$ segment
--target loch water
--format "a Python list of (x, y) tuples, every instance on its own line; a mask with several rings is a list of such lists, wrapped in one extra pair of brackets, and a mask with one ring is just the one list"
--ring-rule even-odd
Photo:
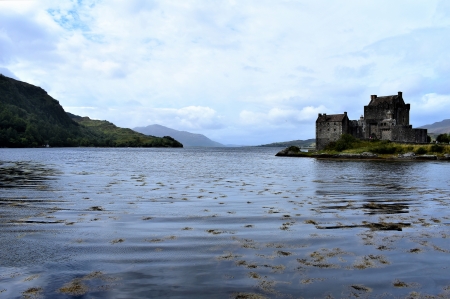
[(183, 149), (91, 148), (0, 149), (0, 298), (360, 298), (450, 298), (450, 163), (442, 161), (345, 161), (275, 157), (280, 148), (187, 148)]

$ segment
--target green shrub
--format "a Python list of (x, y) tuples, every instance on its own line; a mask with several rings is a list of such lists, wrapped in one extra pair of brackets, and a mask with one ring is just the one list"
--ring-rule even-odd
[(427, 153), (427, 149), (424, 147), (418, 147), (420, 148), (416, 149), (415, 154), (422, 155)]
[(442, 153), (444, 151), (444, 147), (438, 144), (433, 144), (430, 149), (432, 151), (430, 152)]
[(327, 145), (325, 149), (327, 150), (336, 151), (341, 151), (352, 148), (356, 144), (359, 142), (356, 138), (349, 134), (344, 134), (335, 142), (331, 142)]
[(300, 148), (296, 146), (290, 146), (288, 149), (289, 152), (299, 153), (300, 152)]
[(334, 151), (336, 146), (336, 142), (332, 141), (330, 142), (326, 145), (325, 150), (330, 151)]
[(384, 143), (383, 143), (373, 148), (371, 151), (377, 154), (394, 154), (398, 149), (396, 146)]

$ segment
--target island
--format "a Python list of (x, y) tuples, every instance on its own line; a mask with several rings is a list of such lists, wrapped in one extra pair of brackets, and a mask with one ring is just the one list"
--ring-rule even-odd
[(392, 142), (388, 140), (360, 140), (349, 134), (343, 134), (337, 141), (328, 143), (323, 150), (302, 151), (300, 147), (294, 146), (288, 147), (278, 152), (275, 156), (284, 157), (303, 157), (323, 159), (334, 159), (345, 160), (349, 159), (358, 160), (445, 160), (450, 160), (450, 145), (437, 143), (427, 144), (403, 143)]
[(366, 159), (379, 160), (383, 159), (398, 160), (450, 160), (449, 136), (445, 134), (444, 138), (437, 139), (436, 143), (431, 144), (431, 139), (427, 134), (427, 129), (414, 129), (409, 121), (410, 104), (405, 104), (402, 91), (396, 95), (384, 96), (371, 95), (369, 104), (364, 107), (364, 115), (358, 120), (350, 120), (346, 111), (342, 114), (333, 114), (319, 113), (316, 122), (316, 147), (315, 151), (303, 152), (298, 146), (291, 146), (277, 153), (276, 156), (325, 158), (330, 159)]

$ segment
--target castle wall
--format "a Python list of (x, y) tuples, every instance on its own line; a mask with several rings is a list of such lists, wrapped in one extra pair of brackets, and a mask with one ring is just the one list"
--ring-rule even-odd
[(379, 139), (384, 140), (392, 140), (393, 136), (392, 138), (393, 133), (391, 129), (382, 129), (381, 132), (381, 138)]
[[(383, 104), (383, 106), (364, 106), (364, 119), (368, 122), (376, 122), (380, 120), (388, 118), (387, 117), (387, 113), (388, 109), (385, 109)], [(389, 106), (390, 105), (386, 106), (389, 107)]]
[(339, 122), (326, 121), (322, 122), (316, 122), (316, 149), (323, 149), (329, 142), (338, 140), (342, 134), (347, 132), (347, 124), (344, 122)]
[(427, 129), (413, 129), (415, 132), (415, 142), (418, 143), (427, 143), (428, 141), (428, 136)]
[(397, 124), (400, 125), (405, 125), (405, 126), (409, 125), (409, 120), (410, 104), (406, 104), (402, 107), (397, 108), (395, 112), (394, 113), (394, 117), (397, 121)]
[(427, 141), (427, 130), (425, 129), (413, 129), (412, 126), (396, 126), (392, 128), (392, 138), (388, 140), (393, 141), (411, 143), (426, 143)]

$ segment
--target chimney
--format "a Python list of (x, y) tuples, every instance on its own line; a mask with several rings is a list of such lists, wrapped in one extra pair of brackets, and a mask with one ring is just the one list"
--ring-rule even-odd
[(318, 117), (321, 117), (323, 115), (320, 113), (318, 113)]
[(371, 95), (371, 100), (373, 100), (377, 98), (377, 95)]
[(400, 90), (398, 93), (398, 98), (402, 99), (400, 98), (402, 98), (402, 93)]

